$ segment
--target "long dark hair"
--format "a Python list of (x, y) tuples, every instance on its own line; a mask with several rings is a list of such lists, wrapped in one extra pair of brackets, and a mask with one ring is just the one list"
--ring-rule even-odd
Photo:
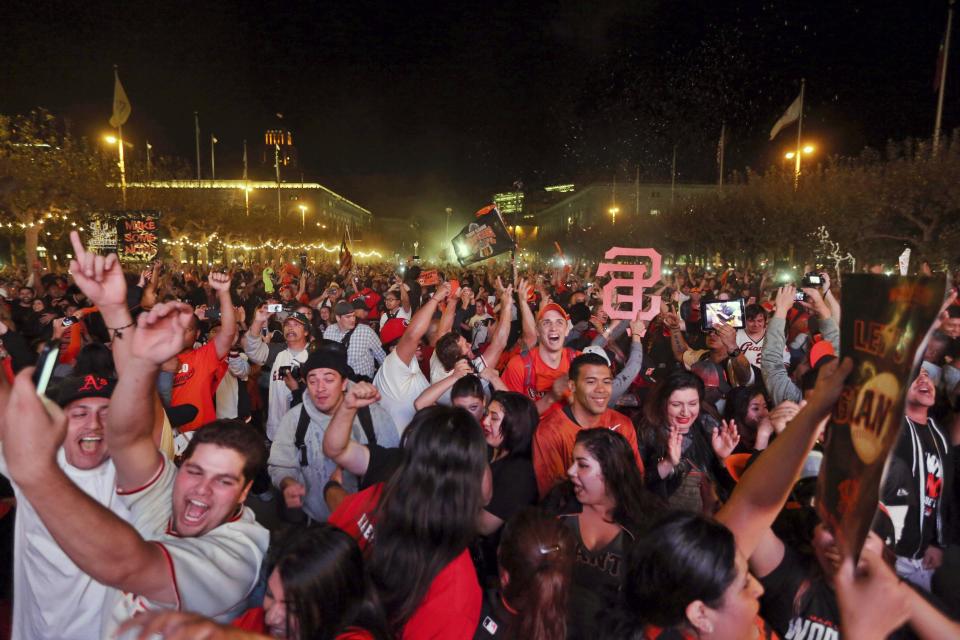
[(645, 446), (653, 446), (659, 450), (665, 450), (669, 433), (667, 422), (667, 404), (671, 395), (676, 391), (691, 388), (696, 390), (701, 402), (701, 413), (703, 412), (704, 384), (702, 380), (694, 374), (683, 370), (671, 372), (666, 378), (657, 383), (645, 400), (643, 411), (643, 423), (640, 430), (640, 438)]
[(502, 592), (504, 599), (517, 613), (508, 626), (506, 637), (511, 639), (550, 640), (563, 640), (566, 636), (566, 613), (576, 547), (576, 540), (572, 532), (557, 519), (535, 508), (528, 508), (519, 512), (505, 525), (498, 552), (499, 565), (509, 576)]
[(376, 516), (376, 540), (372, 547), (370, 571), (391, 623), (399, 630), (416, 610), (437, 574), (467, 548), (476, 534), (476, 520), (483, 506), (482, 479), (487, 467), (485, 441), (479, 425), (468, 411), (456, 407), (432, 406), (418, 411), (408, 427), (401, 464), (386, 485)]
[(503, 441), (501, 446), (512, 456), (530, 458), (533, 435), (539, 421), (539, 417), (535, 404), (526, 396), (520, 393), (504, 391), (495, 391), (490, 399), (491, 403), (495, 401), (502, 406), (504, 411), (501, 426)]
[(754, 448), (757, 434), (757, 425), (748, 424), (746, 418), (750, 404), (755, 396), (763, 396), (766, 401), (766, 394), (764, 388), (758, 384), (747, 387), (736, 387), (728, 394), (724, 412), (726, 420), (734, 420), (741, 436), (741, 441), (745, 447)]
[(282, 581), (287, 614), (286, 625), (287, 631), (292, 637), (294, 629), (301, 640), (333, 639), (351, 627), (363, 628), (379, 640), (389, 637), (383, 613), (364, 567), (362, 554), (356, 542), (347, 534), (332, 525), (323, 524), (290, 530), (271, 550), (267, 561), (268, 575), (276, 568)]
[(674, 510), (659, 521), (628, 550), (619, 615), (620, 623), (615, 637), (628, 638), (643, 637), (643, 630), (648, 624), (666, 629), (687, 624), (686, 609), (690, 603), (699, 600), (712, 608), (720, 607), (725, 592), (737, 576), (735, 539), (731, 531), (724, 526), (702, 515)]
[(579, 430), (574, 443), (582, 445), (599, 464), (607, 491), (615, 501), (613, 512), (613, 521), (625, 528), (635, 537), (645, 529), (646, 525), (662, 513), (664, 506), (659, 498), (645, 488), (635, 455), (625, 437), (614, 431), (604, 428)]

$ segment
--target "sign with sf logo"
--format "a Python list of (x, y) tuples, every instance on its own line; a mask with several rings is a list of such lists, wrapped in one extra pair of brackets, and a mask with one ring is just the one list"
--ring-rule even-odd
[[(644, 289), (652, 287), (658, 283), (661, 277), (661, 255), (653, 248), (631, 248), (613, 247), (604, 254), (604, 262), (599, 263), (596, 277), (612, 274), (610, 281), (603, 287), (602, 297), (603, 309), (610, 318), (616, 320), (632, 320), (636, 318), (649, 322), (660, 312), (660, 296), (649, 296), (648, 305), (644, 307)], [(633, 261), (611, 262), (618, 258), (627, 258)], [(650, 260), (648, 264), (639, 260)], [(629, 303), (629, 309), (625, 307), (625, 303)], [(614, 305), (615, 295), (618, 304)], [(624, 290), (630, 291), (625, 295)]]

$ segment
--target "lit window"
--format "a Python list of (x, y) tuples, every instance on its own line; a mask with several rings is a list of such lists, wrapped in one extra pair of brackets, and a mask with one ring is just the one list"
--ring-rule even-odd
[(658, 209), (651, 209), (650, 211), (650, 215), (658, 215), (660, 214), (660, 210)]

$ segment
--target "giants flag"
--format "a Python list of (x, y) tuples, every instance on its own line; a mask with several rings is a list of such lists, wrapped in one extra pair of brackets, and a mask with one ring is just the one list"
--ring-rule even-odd
[(341, 245), (339, 255), (339, 262), (341, 270), (348, 271), (352, 268), (352, 255), (349, 250), (346, 243), (346, 235), (344, 234)]

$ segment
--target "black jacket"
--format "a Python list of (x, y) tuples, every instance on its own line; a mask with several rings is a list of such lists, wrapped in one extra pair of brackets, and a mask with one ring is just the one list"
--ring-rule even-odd
[(905, 418), (885, 475), (881, 493), (881, 501), (888, 507), (907, 507), (903, 525), (895, 549), (898, 556), (921, 558), (926, 550), (923, 542), (926, 537), (923, 532), (924, 518), (921, 502), (928, 473), (920, 429), (929, 429), (943, 464), (942, 481), (937, 518), (937, 530), (934, 537), (935, 544), (940, 547), (954, 541), (953, 512), (953, 459), (948, 438), (931, 418), (924, 427)]

